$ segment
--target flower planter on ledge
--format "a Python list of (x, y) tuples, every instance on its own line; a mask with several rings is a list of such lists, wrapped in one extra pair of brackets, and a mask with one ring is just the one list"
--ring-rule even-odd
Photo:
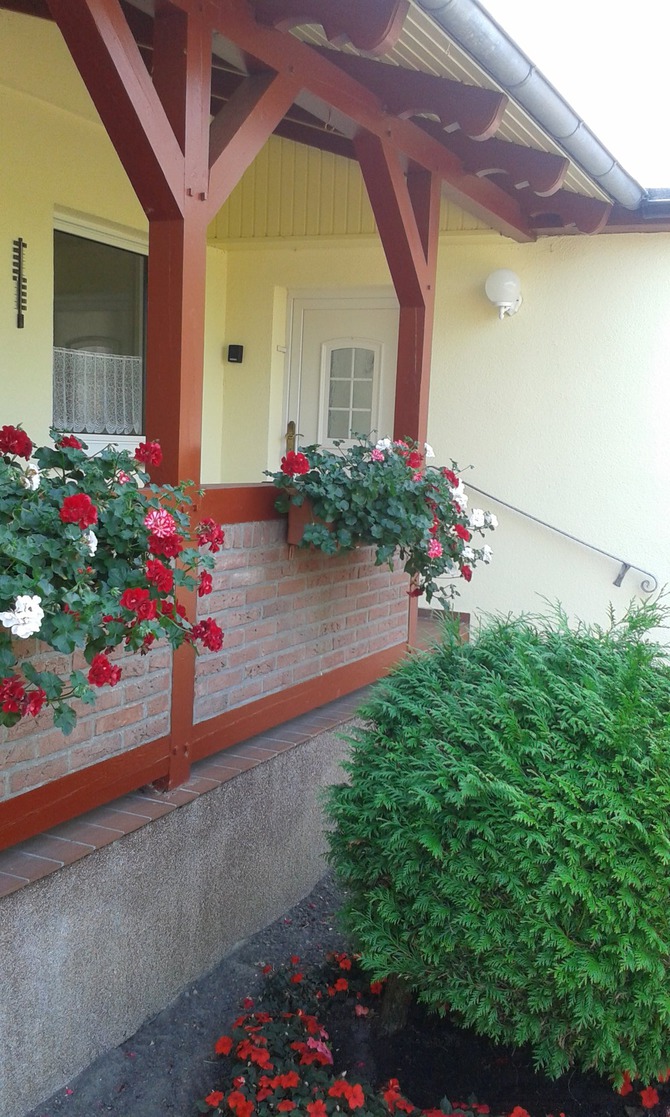
[(308, 524), (315, 523), (325, 523), (318, 517), (314, 515), (312, 502), (306, 497), (301, 505), (290, 504), (288, 511), (288, 520), (287, 541), (290, 546), (298, 546), (302, 541), (305, 528)]

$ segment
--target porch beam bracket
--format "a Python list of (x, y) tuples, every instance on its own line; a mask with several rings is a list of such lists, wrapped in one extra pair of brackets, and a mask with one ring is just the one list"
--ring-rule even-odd
[[(251, 59), (258, 67), (286, 74), (299, 75), (302, 91), (299, 104), (328, 125), (341, 118), (351, 126), (340, 133), (351, 139), (361, 129), (389, 140), (415, 164), (442, 177), (449, 199), (500, 232), (520, 242), (533, 241), (535, 237), (516, 199), (491, 182), (466, 173), (460, 161), (444, 144), (429, 137), (412, 120), (404, 120), (385, 112), (379, 97), (311, 47), (293, 36), (255, 22), (247, 9), (236, 0), (210, 0), (215, 26), (214, 50), (229, 60)], [(177, 0), (182, 6), (187, 0)]]
[(409, 0), (256, 0), (255, 15), (259, 22), (284, 31), (305, 23), (316, 23), (322, 26), (327, 39), (335, 45), (342, 45), (348, 41), (358, 49), (373, 53), (383, 54), (392, 49), (398, 41), (409, 7)]
[(242, 176), (284, 117), (300, 92), (301, 82), (290, 73), (285, 74), (266, 73), (247, 77), (219, 111), (210, 125), (209, 140), (209, 188), (208, 211), (210, 221), (214, 217)]
[[(562, 187), (569, 168), (569, 159), (553, 153), (539, 151), (493, 137), (480, 142), (470, 139), (461, 131), (453, 131), (446, 134), (443, 129), (439, 138), (461, 159), (465, 170), (481, 177), (499, 173), (507, 175), (515, 190), (528, 189), (540, 198), (553, 195)], [(438, 127), (433, 121), (422, 121), (421, 126), (430, 134), (438, 138)]]
[(118, 0), (47, 0), (50, 12), (57, 23), (131, 182), (148, 217), (175, 218), (182, 212), (184, 166), (182, 153), (158, 94), (152, 83)]
[(376, 94), (390, 112), (402, 119), (428, 113), (437, 116), (442, 128), (449, 132), (458, 129), (467, 136), (480, 141), (486, 140), (497, 132), (508, 102), (507, 96), (501, 93), (421, 72), (407, 70), (402, 67), (357, 56), (314, 48)]

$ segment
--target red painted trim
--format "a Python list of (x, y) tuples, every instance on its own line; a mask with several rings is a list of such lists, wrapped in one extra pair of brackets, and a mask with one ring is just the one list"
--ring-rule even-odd
[(155, 88), (152, 83), (118, 0), (48, 0), (50, 10), (57, 23), (124, 167), (147, 214), (174, 217), (180, 213), (183, 192), (183, 156)]
[(405, 656), (408, 644), (403, 643), (332, 671), (326, 675), (311, 679), (275, 694), (224, 713), (194, 726), (194, 738), (192, 746), (193, 761), (206, 757), (354, 691), (379, 679)]
[(204, 486), (204, 497), (198, 501), (198, 516), (210, 516), (220, 523), (228, 524), (274, 520), (281, 519), (282, 515), (274, 507), (278, 492), (273, 485), (269, 484), (231, 485), (212, 485)]
[(165, 775), (169, 765), (169, 738), (163, 737), (50, 782), (0, 803), (0, 849), (6, 848), (128, 793)]
[(409, 0), (257, 0), (255, 10), (256, 18), (285, 31), (304, 23), (320, 23), (329, 41), (338, 44), (344, 39), (348, 39), (358, 49), (377, 54), (387, 53), (396, 45), (409, 9)]

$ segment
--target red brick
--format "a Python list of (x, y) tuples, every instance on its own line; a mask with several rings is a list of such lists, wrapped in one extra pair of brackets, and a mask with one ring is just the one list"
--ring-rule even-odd
[(12, 794), (40, 785), (48, 781), (59, 778), (67, 772), (67, 761), (65, 757), (59, 757), (43, 762), (37, 762), (16, 770), (10, 777), (10, 790)]
[(171, 707), (171, 696), (170, 692), (165, 692), (156, 695), (148, 699), (145, 705), (146, 716), (150, 717), (169, 712)]
[(246, 604), (252, 604), (258, 602), (271, 600), (277, 597), (277, 585), (273, 582), (267, 582), (267, 583), (249, 587), (246, 592)]
[(4, 771), (22, 762), (36, 759), (38, 755), (38, 741), (34, 736), (12, 744), (3, 745), (0, 754), (0, 765)]
[(280, 672), (276, 672), (265, 679), (263, 690), (264, 694), (274, 693), (294, 685), (294, 674), (293, 667)]
[(235, 708), (259, 696), (262, 692), (262, 679), (258, 679), (247, 683), (243, 686), (236, 688), (230, 692), (229, 703), (230, 708)]
[(196, 724), (214, 717), (225, 711), (229, 705), (229, 697), (228, 693), (225, 694), (219, 693), (205, 698), (199, 699), (195, 702), (194, 709), (194, 720)]
[(95, 727), (96, 735), (120, 728), (138, 721), (143, 717), (143, 707), (141, 702), (131, 706), (127, 706), (112, 712), (96, 720)]
[(169, 693), (171, 677), (169, 673), (163, 672), (155, 672), (150, 676), (138, 682), (129, 683), (125, 689), (124, 695), (125, 701), (130, 702), (146, 699), (159, 692)]
[(132, 748), (140, 744), (159, 739), (168, 734), (170, 721), (168, 713), (150, 719), (141, 721), (134, 725), (129, 726), (123, 730), (123, 751)]

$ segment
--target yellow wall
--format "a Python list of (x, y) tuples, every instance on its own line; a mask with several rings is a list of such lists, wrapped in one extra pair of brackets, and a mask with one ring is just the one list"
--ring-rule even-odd
[[(47, 441), (51, 418), (51, 388), (53, 297), (53, 230), (55, 213), (66, 211), (91, 218), (94, 223), (146, 239), (148, 223), (54, 23), (0, 10), (0, 118), (2, 122), (2, 176), (0, 214), (0, 238), (5, 266), (0, 269), (0, 374), (2, 381), (0, 424), (21, 422), (35, 442)], [(220, 481), (221, 474), (219, 441), (222, 401), (222, 344), (225, 308), (225, 257), (215, 246), (208, 250), (208, 290), (203, 435), (204, 457), (203, 480)], [(20, 236), (27, 242), (28, 307), (23, 330), (16, 329), (15, 292), (10, 269), (12, 241)]]

